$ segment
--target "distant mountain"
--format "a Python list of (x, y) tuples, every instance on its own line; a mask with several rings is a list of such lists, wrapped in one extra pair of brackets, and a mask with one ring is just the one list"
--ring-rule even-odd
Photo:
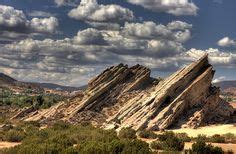
[(0, 88), (1, 86), (4, 87), (14, 86), (24, 88), (28, 88), (28, 87), (41, 89), (41, 88), (45, 89), (44, 88), (56, 90), (68, 91), (69, 92), (80, 90), (86, 89), (87, 86), (76, 87), (64, 86), (51, 83), (42, 83), (26, 82), (18, 81), (15, 79), (3, 73), (0, 73)]
[(18, 81), (2, 73), (0, 73), (0, 85), (14, 85), (16, 81), (17, 82)]
[(236, 81), (222, 81), (220, 82), (214, 83), (215, 86), (220, 87), (222, 91), (229, 89), (235, 88), (236, 90)]
[(66, 91), (70, 92), (75, 91), (82, 90), (86, 89), (87, 86), (75, 87), (68, 86), (64, 86), (56, 84), (50, 83), (35, 83), (37, 84), (41, 87), (44, 88), (58, 90)]

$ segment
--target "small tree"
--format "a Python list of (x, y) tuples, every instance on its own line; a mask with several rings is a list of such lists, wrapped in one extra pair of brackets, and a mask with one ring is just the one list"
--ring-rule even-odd
[(196, 142), (192, 145), (192, 149), (194, 153), (195, 152), (198, 154), (223, 154), (223, 152), (222, 148), (218, 147), (214, 147), (210, 144), (205, 144), (207, 143), (203, 140), (197, 140), (197, 142)]
[(136, 139), (137, 138), (136, 133), (136, 131), (130, 128), (122, 128), (119, 132), (118, 137), (122, 139)]

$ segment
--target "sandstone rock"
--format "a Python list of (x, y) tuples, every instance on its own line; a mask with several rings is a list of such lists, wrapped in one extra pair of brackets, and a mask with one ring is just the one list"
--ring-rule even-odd
[(109, 68), (88, 82), (88, 87), (81, 97), (77, 97), (73, 99), (68, 103), (62, 102), (54, 106), (49, 109), (33, 112), (23, 117), (23, 120), (29, 121), (34, 120), (47, 123), (57, 120), (64, 120), (73, 123), (78, 123), (84, 121), (90, 121), (95, 125), (107, 128), (114, 128), (131, 127), (136, 130), (142, 129), (157, 130), (165, 129), (172, 126), (187, 127), (198, 127), (206, 124), (220, 122), (228, 120), (233, 113), (233, 108), (219, 97), (219, 89), (211, 85), (214, 74), (213, 66), (209, 64), (207, 55), (204, 55), (201, 59), (178, 71), (169, 77), (161, 81), (150, 77), (151, 71), (147, 68), (140, 65), (136, 65), (130, 68), (126, 65), (121, 64)]

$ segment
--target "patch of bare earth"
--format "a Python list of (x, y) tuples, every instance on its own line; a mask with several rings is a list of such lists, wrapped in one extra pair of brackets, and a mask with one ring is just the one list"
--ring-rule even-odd
[(0, 149), (9, 148), (16, 146), (21, 144), (22, 143), (12, 142), (0, 142)]
[(211, 136), (217, 134), (221, 135), (229, 133), (232, 133), (236, 135), (236, 124), (226, 124), (222, 125), (213, 125), (202, 127), (200, 127), (196, 129), (186, 128), (176, 129), (170, 130), (176, 133), (186, 133), (189, 135), (187, 136), (193, 137), (197, 137), (197, 136), (202, 134), (203, 135)]

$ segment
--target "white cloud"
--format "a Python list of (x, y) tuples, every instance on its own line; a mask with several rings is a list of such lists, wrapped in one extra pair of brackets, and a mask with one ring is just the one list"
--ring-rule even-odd
[[(30, 37), (37, 34), (52, 34), (56, 32), (58, 27), (58, 22), (57, 18), (53, 17), (45, 18), (34, 18), (30, 20), (27, 19), (25, 14), (20, 10), (18, 10), (10, 6), (0, 5), (0, 33), (2, 33), (6, 36), (10, 36), (6, 38), (10, 41), (10, 39), (14, 40), (22, 37), (25, 36), (25, 38)], [(1, 40), (4, 40), (3, 36), (0, 36)]]
[(95, 25), (95, 26), (103, 24), (104, 25), (105, 23), (110, 24), (118, 23), (126, 21), (130, 21), (134, 19), (134, 16), (132, 11), (126, 8), (120, 7), (122, 6), (111, 4), (113, 5), (99, 5), (96, 0), (82, 0), (80, 4), (77, 8), (72, 9), (68, 14), (69, 17), (89, 23), (91, 23), (91, 25)]
[(208, 53), (210, 62), (215, 65), (220, 66), (232, 67), (236, 67), (236, 54), (235, 54), (231, 52), (227, 52), (221, 51), (218, 49), (210, 48), (206, 50), (200, 50), (193, 48), (186, 52), (187, 55), (196, 60), (197, 59), (203, 55), (204, 53)]
[(178, 16), (183, 15), (197, 15), (197, 13), (198, 7), (190, 0), (154, 0), (128, 0), (130, 3), (143, 6), (143, 7), (151, 10), (157, 12), (164, 12)]
[(49, 12), (40, 11), (34, 10), (32, 11), (27, 13), (28, 16), (35, 17), (53, 17), (57, 15), (55, 14), (53, 14)]
[(79, 44), (90, 45), (88, 44), (97, 45), (105, 45), (107, 44), (101, 32), (95, 29), (89, 28), (88, 29), (81, 31), (80, 31), (76, 34), (78, 35), (74, 37), (74, 42)]
[(220, 40), (219, 40), (217, 44), (222, 47), (236, 47), (236, 40), (230, 39), (229, 37), (225, 37), (223, 38)]
[(24, 25), (26, 24), (27, 20), (25, 14), (22, 12), (24, 11), (16, 10), (12, 7), (3, 5), (0, 5), (0, 26), (13, 27)]
[(226, 77), (225, 76), (221, 76), (217, 78), (212, 81), (212, 83), (218, 83), (219, 82), (227, 80), (226, 79)]
[(185, 22), (179, 21), (173, 21), (166, 26), (171, 30), (180, 30), (191, 29), (192, 28), (192, 24), (189, 24)]
[(76, 6), (77, 3), (78, 5), (79, 1), (80, 0), (54, 0), (55, 4), (59, 7), (64, 6)]
[(188, 41), (191, 37), (191, 32), (188, 30), (191, 29), (192, 25), (189, 24), (184, 22), (177, 21), (173, 21), (166, 26), (161, 24), (157, 25), (157, 24), (153, 22), (133, 23), (126, 23), (122, 32), (125, 36), (129, 37), (133, 37), (141, 39), (166, 39), (175, 41), (180, 42), (184, 42)]
[(55, 33), (59, 24), (58, 25), (58, 21), (57, 18), (53, 17), (48, 17), (50, 18), (41, 18), (43, 19), (37, 18), (33, 18), (30, 23), (30, 27), (31, 27), (33, 31), (40, 33), (51, 33), (49, 34)]

